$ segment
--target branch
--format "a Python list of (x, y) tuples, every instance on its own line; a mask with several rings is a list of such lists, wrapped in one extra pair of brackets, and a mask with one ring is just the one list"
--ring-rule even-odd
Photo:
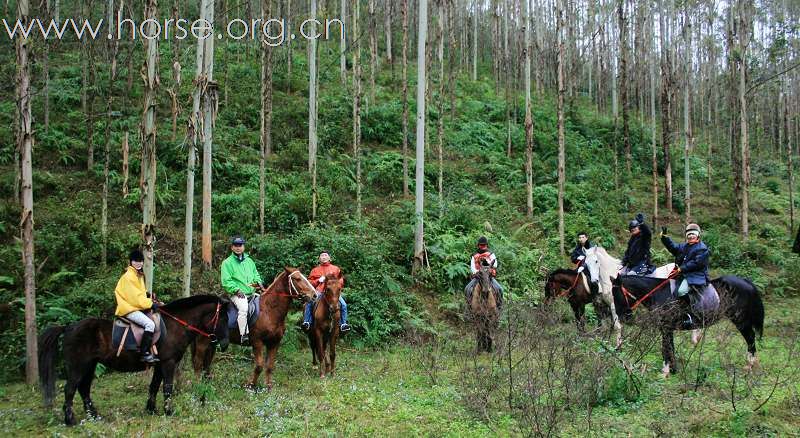
[(793, 65), (787, 68), (780, 72), (773, 74), (773, 75), (758, 81), (751, 86), (746, 92), (747, 95), (756, 88), (761, 86), (777, 77), (782, 75), (800, 66), (800, 62), (798, 62)]

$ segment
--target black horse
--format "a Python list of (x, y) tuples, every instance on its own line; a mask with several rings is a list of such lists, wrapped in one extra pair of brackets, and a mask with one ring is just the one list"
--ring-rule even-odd
[[(88, 318), (67, 326), (53, 326), (43, 332), (39, 341), (39, 365), (40, 383), (46, 407), (52, 406), (55, 389), (56, 368), (55, 360), (60, 340), (63, 335), (63, 352), (67, 380), (64, 388), (65, 400), (63, 408), (65, 425), (75, 425), (76, 421), (72, 405), (76, 390), (80, 393), (86, 414), (93, 417), (99, 415), (90, 397), (91, 384), (94, 378), (96, 363), (101, 363), (110, 369), (125, 372), (135, 372), (145, 370), (147, 365), (140, 361), (139, 351), (123, 351), (117, 357), (117, 351), (112, 345), (112, 321), (98, 318)], [(175, 369), (190, 343), (198, 336), (208, 337), (218, 342), (223, 349), (227, 348), (228, 340), (227, 302), (215, 296), (199, 295), (174, 301), (161, 307), (166, 330), (157, 344), (160, 362), (155, 363), (146, 409), (151, 413), (156, 412), (156, 397), (163, 379), (164, 408), (165, 414), (170, 415), (174, 412), (171, 402)]]
[[(682, 329), (681, 324), (685, 316), (685, 311), (673, 301), (668, 282), (662, 279), (637, 276), (620, 276), (613, 283), (614, 304), (619, 317), (623, 321), (629, 320), (636, 305), (640, 300), (642, 305), (655, 312), (662, 337), (662, 352), (665, 374), (677, 371), (674, 354), (673, 331)], [(764, 306), (758, 289), (748, 280), (740, 277), (728, 275), (711, 281), (720, 296), (719, 310), (712, 314), (705, 315), (697, 328), (709, 327), (724, 318), (729, 319), (745, 339), (748, 350), (748, 368), (756, 362), (756, 335), (762, 336), (764, 319)]]

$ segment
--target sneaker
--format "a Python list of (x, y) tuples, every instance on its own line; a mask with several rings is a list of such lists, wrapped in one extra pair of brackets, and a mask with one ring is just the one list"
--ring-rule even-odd
[(342, 332), (342, 333), (350, 331), (350, 327), (349, 324), (345, 323), (344, 323), (340, 325), (340, 332)]
[(245, 334), (246, 335), (242, 335), (240, 341), (242, 345), (250, 344), (249, 343), (249, 335)]
[(152, 363), (159, 362), (159, 359), (150, 352), (144, 353), (146, 354), (141, 355), (140, 360), (143, 362), (148, 363)]
[(305, 331), (309, 330), (311, 326), (310, 322), (303, 322), (301, 326), (304, 331), (305, 329)]

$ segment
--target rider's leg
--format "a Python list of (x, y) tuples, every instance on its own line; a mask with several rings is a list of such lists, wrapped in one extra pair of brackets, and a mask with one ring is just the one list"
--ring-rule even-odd
[(344, 332), (349, 331), (350, 327), (347, 322), (348, 312), (347, 308), (347, 304), (341, 295), (339, 299), (340, 309), (340, 330)]
[(503, 302), (503, 292), (504, 292), (503, 288), (496, 279), (496, 278), (492, 277), (491, 279), (493, 287), (497, 290), (498, 294), (498, 306), (502, 306)]
[(235, 295), (231, 296), (231, 301), (237, 309), (237, 323), (239, 331), (241, 337), (244, 337), (248, 335), (247, 319), (248, 303), (247, 298), (240, 298)]
[(314, 303), (319, 298), (319, 293), (317, 293), (313, 302), (305, 303), (303, 323), (302, 325), (304, 329), (309, 329), (312, 321), (312, 314)]
[(691, 304), (690, 291), (690, 286), (686, 279), (682, 279), (682, 280), (676, 292), (677, 297), (684, 307), (686, 312), (686, 316), (682, 324), (683, 328), (686, 329), (691, 328), (694, 324), (691, 314), (691, 310), (692, 308)]
[(150, 352), (152, 346), (153, 336), (155, 328), (155, 323), (141, 311), (135, 311), (125, 315), (125, 318), (142, 327), (143, 327), (144, 331), (141, 342), (140, 347), (141, 360), (148, 363), (152, 363), (159, 360)]
[(477, 283), (478, 280), (476, 278), (472, 278), (465, 288), (465, 297), (468, 305), (471, 302), (472, 294), (474, 288)]

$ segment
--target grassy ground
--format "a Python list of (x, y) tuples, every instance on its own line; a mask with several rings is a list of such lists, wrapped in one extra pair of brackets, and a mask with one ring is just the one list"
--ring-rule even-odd
[[(468, 408), (463, 395), (468, 390), (463, 375), (471, 358), (471, 337), (451, 333), (445, 347), (436, 350), (400, 344), (373, 351), (341, 347), (336, 376), (321, 381), (309, 364), (310, 354), (294, 334), (279, 356), (274, 391), (247, 391), (241, 387), (251, 369), (247, 350), (233, 347), (216, 361), (213, 384), (185, 382), (176, 399), (176, 416), (148, 415), (143, 412), (149, 373), (130, 374), (104, 373), (95, 383), (93, 397), (103, 418), (68, 428), (61, 424), (60, 409), (42, 410), (39, 393), (21, 384), (0, 388), (0, 427), (9, 435), (83, 435), (214, 436), (222, 434), (233, 436), (494, 436), (523, 435), (530, 432), (530, 424), (506, 412), (501, 388), (495, 393), (486, 412), (480, 414)], [(797, 356), (792, 360), (791, 345), (796, 346), (800, 316), (796, 311), (800, 299), (769, 300), (765, 338), (759, 343), (761, 366), (749, 376), (741, 372), (744, 361), (744, 343), (727, 321), (709, 329), (702, 352), (689, 344), (687, 333), (676, 338), (679, 355), (691, 358), (687, 370), (666, 380), (657, 375), (660, 366), (658, 343), (639, 365), (641, 390), (637, 396), (624, 395), (612, 380), (606, 386), (606, 398), (593, 407), (591, 418), (585, 408), (563, 406), (565, 418), (558, 426), (558, 435), (684, 436), (688, 434), (707, 436), (798, 436), (800, 408)], [(728, 359), (738, 372), (736, 411), (730, 401), (731, 373), (724, 368)], [(575, 334), (572, 324), (566, 319), (559, 328), (568, 336)], [(78, 419), (84, 418), (80, 401), (76, 400)], [(761, 409), (753, 410), (771, 394), (771, 398)], [(203, 394), (209, 399), (204, 407), (199, 400)], [(490, 362), (486, 354), (477, 361)], [(424, 357), (435, 352), (436, 360)]]

